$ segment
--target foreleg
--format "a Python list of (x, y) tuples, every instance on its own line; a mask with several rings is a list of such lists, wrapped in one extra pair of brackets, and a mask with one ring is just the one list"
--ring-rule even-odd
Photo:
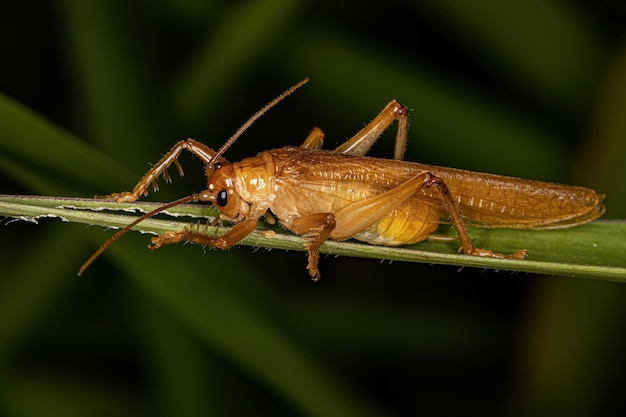
[[(135, 201), (143, 195), (147, 195), (149, 187), (152, 183), (154, 191), (158, 191), (158, 186), (157, 179), (161, 174), (167, 183), (171, 182), (171, 178), (167, 170), (170, 165), (174, 162), (180, 176), (184, 175), (182, 167), (178, 161), (178, 158), (183, 150), (187, 150), (202, 160), (206, 165), (210, 164), (216, 152), (201, 143), (192, 139), (188, 139), (179, 142), (174, 145), (169, 152), (166, 153), (144, 176), (137, 184), (131, 192), (125, 192), (110, 194), (104, 198), (116, 198), (118, 203)], [(223, 163), (227, 161), (219, 159)]]

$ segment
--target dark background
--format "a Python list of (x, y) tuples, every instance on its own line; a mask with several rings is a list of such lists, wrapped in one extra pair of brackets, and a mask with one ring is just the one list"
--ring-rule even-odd
[[(79, 280), (75, 270), (112, 232), (49, 219), (37, 225), (3, 221), (0, 227), (0, 414), (10, 416), (261, 415), (555, 415), (584, 416), (623, 411), (626, 286), (606, 282), (360, 259), (322, 257), (322, 280), (315, 284), (307, 278), (304, 253), (239, 248), (205, 252), (198, 246), (170, 247), (150, 253), (147, 236), (129, 234), (117, 243)], [(308, 75), (312, 81), (257, 122), (228, 152), (227, 159), (237, 160), (272, 147), (300, 144), (314, 125), (326, 131), (326, 149), (353, 135), (394, 97), (412, 109), (408, 160), (593, 187), (607, 194), (607, 218), (625, 218), (626, 69), (625, 8), (619, 1), (561, 2), (530, 0), (513, 4), (493, 0), (350, 2), (274, 0), (248, 1), (68, 1), (6, 3), (0, 16), (0, 98), (4, 106), (22, 106), (97, 152), (102, 165), (92, 166), (63, 149), (47, 150), (43, 141), (18, 153), (12, 128), (29, 129), (4, 115), (0, 121), (0, 193), (88, 196), (131, 189), (144, 172), (176, 141), (191, 136), (217, 149), (251, 114), (289, 86)], [(184, 156), (185, 177), (149, 197), (160, 201), (202, 190), (204, 178), (199, 161)], [(391, 156), (393, 129), (374, 148), (373, 155)]]

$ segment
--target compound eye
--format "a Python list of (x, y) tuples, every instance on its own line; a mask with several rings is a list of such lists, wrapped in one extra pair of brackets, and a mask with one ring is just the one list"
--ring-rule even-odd
[(226, 190), (221, 190), (217, 195), (216, 202), (218, 206), (223, 207), (227, 205), (228, 201), (228, 194)]

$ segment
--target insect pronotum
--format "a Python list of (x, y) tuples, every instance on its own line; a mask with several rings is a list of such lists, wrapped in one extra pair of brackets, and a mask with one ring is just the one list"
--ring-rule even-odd
[[(307, 238), (308, 272), (314, 280), (319, 278), (319, 248), (326, 239), (341, 240), (352, 238), (373, 244), (391, 246), (411, 244), (428, 238), (443, 220), (452, 223), (458, 234), (461, 251), (468, 255), (500, 258), (525, 259), (529, 253), (523, 249), (508, 255), (474, 247), (465, 224), (488, 228), (547, 229), (575, 226), (596, 219), (604, 213), (603, 195), (587, 188), (521, 179), (403, 161), (408, 131), (407, 108), (393, 99), (369, 124), (333, 151), (321, 150), (324, 134), (319, 128), (314, 128), (301, 146), (268, 150), (231, 164), (221, 156), (251, 124), (273, 106), (309, 80), (305, 79), (287, 90), (252, 116), (217, 152), (192, 139), (180, 141), (149, 170), (131, 192), (116, 193), (108, 196), (119, 202), (132, 202), (147, 194), (150, 184), (157, 190), (157, 178), (162, 175), (169, 182), (168, 168), (173, 162), (182, 176), (183, 171), (177, 159), (184, 149), (204, 161), (208, 182), (206, 190), (169, 203), (141, 216), (110, 238), (80, 267), (79, 276), (111, 244), (138, 223), (164, 210), (180, 204), (195, 201), (210, 202), (220, 211), (220, 219), (234, 224), (232, 228), (221, 237), (208, 236), (195, 226), (153, 237), (151, 249), (185, 241), (222, 249), (232, 246), (254, 231), (260, 218), (271, 213), (288, 229)], [(394, 121), (398, 122), (394, 159), (371, 158), (365, 156), (376, 140)]]

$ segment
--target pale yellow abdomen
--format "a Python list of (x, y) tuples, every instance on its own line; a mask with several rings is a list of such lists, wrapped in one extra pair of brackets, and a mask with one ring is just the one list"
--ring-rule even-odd
[(354, 239), (360, 240), (372, 244), (388, 246), (395, 246), (415, 243), (425, 239), (436, 230), (439, 224), (439, 215), (436, 209), (427, 205), (412, 206), (407, 202), (362, 232), (354, 236)]

